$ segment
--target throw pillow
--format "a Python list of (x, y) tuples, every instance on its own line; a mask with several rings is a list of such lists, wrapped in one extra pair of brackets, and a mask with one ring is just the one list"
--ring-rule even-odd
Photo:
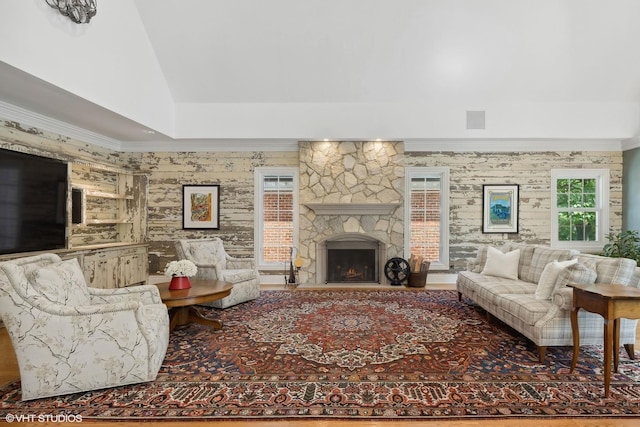
[(492, 247), (488, 247), (486, 262), (481, 274), (486, 275), (511, 279), (518, 279), (518, 268), (520, 253), (520, 249), (506, 253), (506, 254), (497, 249)]
[(550, 299), (555, 288), (558, 276), (564, 269), (570, 265), (577, 263), (577, 259), (574, 259), (560, 262), (555, 260), (546, 264), (538, 282), (535, 293), (535, 300), (545, 300)]
[(597, 274), (595, 270), (582, 263), (576, 263), (565, 268), (557, 277), (554, 289), (554, 293), (571, 283), (582, 284), (592, 284), (596, 282)]
[(74, 258), (34, 269), (29, 275), (28, 279), (32, 286), (42, 295), (50, 301), (54, 303), (72, 306), (81, 306), (90, 304), (90, 296), (84, 275), (76, 258)]

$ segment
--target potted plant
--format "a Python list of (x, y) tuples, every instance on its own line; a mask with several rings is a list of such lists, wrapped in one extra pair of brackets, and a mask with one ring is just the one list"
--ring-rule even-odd
[(639, 263), (640, 261), (640, 233), (635, 230), (627, 230), (619, 233), (606, 235), (609, 242), (603, 247), (603, 255), (609, 257), (619, 257), (632, 259)]

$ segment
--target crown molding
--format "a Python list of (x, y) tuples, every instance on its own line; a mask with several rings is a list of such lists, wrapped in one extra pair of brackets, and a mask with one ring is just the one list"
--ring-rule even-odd
[(120, 141), (107, 137), (67, 123), (42, 115), (33, 112), (2, 101), (0, 101), (0, 116), (7, 120), (15, 121), (23, 125), (29, 126), (44, 130), (61, 135), (104, 148), (116, 151), (122, 151), (122, 145)]
[(278, 139), (237, 139), (219, 140), (215, 139), (207, 140), (197, 140), (177, 139), (172, 141), (140, 142), (137, 141), (123, 142), (121, 151), (126, 152), (244, 152), (267, 151), (275, 152), (278, 151), (298, 151), (298, 140)]
[(409, 140), (405, 141), (405, 152), (434, 152), (441, 151), (464, 152), (474, 151), (479, 152), (536, 152), (559, 151), (623, 151), (622, 141), (617, 139), (538, 139), (504, 138), (506, 139), (441, 139)]
[(622, 147), (623, 151), (632, 150), (630, 149), (640, 148), (640, 136), (628, 139), (622, 141)]

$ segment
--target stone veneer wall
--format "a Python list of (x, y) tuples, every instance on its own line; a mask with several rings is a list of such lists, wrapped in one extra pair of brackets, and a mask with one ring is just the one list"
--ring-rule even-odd
[[(363, 233), (376, 238), (387, 245), (386, 253), (388, 258), (403, 255), (404, 223), (403, 219), (404, 177), (404, 144), (400, 142), (347, 142), (299, 142), (300, 176), (300, 253), (303, 260), (303, 267), (300, 272), (300, 283), (315, 283), (316, 273), (317, 245), (329, 237), (346, 233)], [(305, 205), (309, 203), (400, 203), (390, 214), (380, 215), (318, 215)]]

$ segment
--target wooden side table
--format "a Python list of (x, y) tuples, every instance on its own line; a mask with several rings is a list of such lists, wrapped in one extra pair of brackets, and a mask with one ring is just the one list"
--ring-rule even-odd
[(599, 284), (595, 285), (569, 284), (573, 289), (573, 306), (571, 314), (571, 319), (573, 339), (573, 355), (570, 372), (573, 372), (576, 366), (580, 347), (579, 341), (578, 312), (581, 308), (590, 312), (600, 314), (604, 319), (604, 391), (605, 397), (609, 397), (609, 392), (611, 376), (611, 360), (613, 355), (615, 373), (618, 369), (620, 340), (619, 341), (620, 323), (620, 318), (640, 319), (640, 289), (617, 284)]
[(177, 326), (183, 326), (191, 322), (212, 326), (215, 329), (222, 329), (222, 321), (205, 318), (193, 305), (211, 302), (224, 298), (230, 294), (233, 287), (232, 283), (216, 280), (190, 280), (192, 288), (179, 290), (169, 290), (169, 282), (157, 284), (162, 301), (170, 310), (170, 331), (174, 330)]

